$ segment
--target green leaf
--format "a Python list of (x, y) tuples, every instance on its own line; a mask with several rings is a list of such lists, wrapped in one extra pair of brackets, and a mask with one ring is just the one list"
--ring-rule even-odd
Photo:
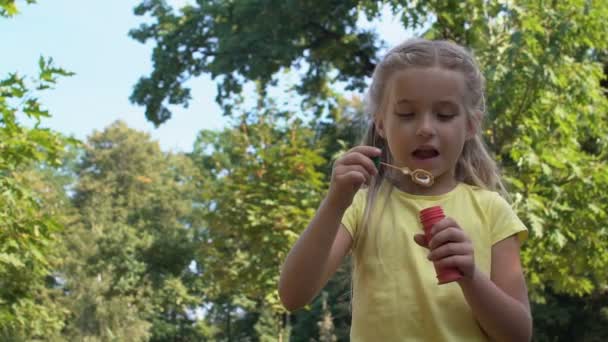
[(3, 263), (8, 264), (16, 268), (21, 268), (26, 266), (13, 254), (1, 253), (0, 254), (0, 263)]

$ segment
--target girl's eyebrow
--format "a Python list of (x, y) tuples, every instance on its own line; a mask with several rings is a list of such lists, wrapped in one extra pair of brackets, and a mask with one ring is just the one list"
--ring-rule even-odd
[(449, 99), (443, 99), (445, 100), (441, 100), (437, 102), (436, 103), (436, 104), (441, 105), (449, 105), (459, 107), (459, 103), (453, 100)]
[[(459, 107), (459, 103), (457, 101), (450, 99), (443, 99), (434, 103), (434, 104), (439, 105), (448, 105), (452, 106)], [(410, 99), (404, 98), (397, 101), (396, 104), (401, 104), (403, 103), (408, 104), (412, 104), (417, 102), (415, 101)]]

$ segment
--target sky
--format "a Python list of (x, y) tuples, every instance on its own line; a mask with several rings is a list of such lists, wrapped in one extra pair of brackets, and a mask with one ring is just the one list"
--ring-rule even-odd
[[(117, 120), (123, 120), (132, 128), (150, 133), (151, 137), (159, 142), (164, 151), (191, 151), (198, 132), (203, 129), (219, 130), (229, 122), (221, 113), (219, 106), (215, 103), (216, 89), (215, 82), (205, 75), (189, 81), (192, 93), (192, 99), (188, 108), (172, 107), (173, 117), (157, 128), (145, 119), (144, 108), (130, 103), (129, 97), (138, 79), (150, 74), (152, 45), (139, 43), (128, 36), (128, 31), (139, 26), (146, 19), (133, 15), (133, 9), (142, 0), (107, 0), (103, 1), (53, 0), (39, 0), (36, 4), (26, 5), (24, 0), (16, 0), (21, 13), (13, 18), (0, 18), (0, 80), (13, 71), (25, 76), (35, 76), (37, 72), (38, 58), (42, 56), (53, 58), (55, 65), (74, 72), (74, 76), (60, 78), (54, 89), (41, 93), (40, 101), (53, 117), (42, 120), (42, 125), (85, 141), (93, 131), (100, 131)], [(394, 45), (408, 36), (395, 18), (386, 11), (381, 21), (374, 23), (360, 21), (362, 26), (375, 28), (388, 45)], [(181, 6), (188, 0), (168, 0), (171, 5)]]

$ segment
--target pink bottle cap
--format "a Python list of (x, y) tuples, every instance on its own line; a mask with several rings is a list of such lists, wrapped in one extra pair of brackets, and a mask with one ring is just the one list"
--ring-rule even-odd
[(420, 211), (420, 216), (421, 220), (426, 220), (431, 217), (437, 216), (438, 215), (443, 216), (444, 214), (442, 208), (439, 206), (434, 206), (432, 207), (426, 208)]
[(427, 230), (431, 228), (434, 224), (442, 220), (445, 216), (441, 207), (439, 206), (433, 206), (420, 211), (420, 220), (423, 225), (424, 229)]
[[(442, 208), (439, 206), (434, 206), (432, 207), (426, 208), (420, 211), (419, 216), (425, 232), (425, 238), (428, 244), (432, 236), (430, 231), (433, 225), (445, 218), (445, 215)], [(438, 284), (444, 284), (456, 281), (462, 277), (462, 275), (457, 268), (440, 268), (435, 267), (436, 272), (438, 281)]]

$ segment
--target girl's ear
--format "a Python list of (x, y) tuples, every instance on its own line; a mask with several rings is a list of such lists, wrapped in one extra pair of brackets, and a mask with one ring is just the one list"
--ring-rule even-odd
[(483, 115), (481, 111), (477, 110), (476, 109), (469, 117), (467, 121), (467, 130), (466, 139), (468, 140), (474, 137), (478, 132), (481, 128), (481, 124)]

